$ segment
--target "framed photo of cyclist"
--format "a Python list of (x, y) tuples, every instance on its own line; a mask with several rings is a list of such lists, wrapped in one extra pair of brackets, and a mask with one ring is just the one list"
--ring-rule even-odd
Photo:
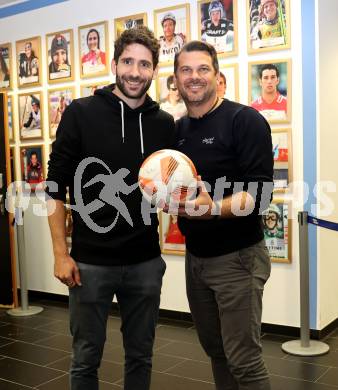
[(154, 10), (154, 28), (155, 36), (159, 41), (160, 46), (159, 65), (164, 66), (172, 65), (176, 53), (180, 51), (184, 44), (190, 40), (190, 4), (181, 4), (176, 6), (159, 9)]
[(289, 184), (292, 180), (292, 159), (291, 136), (291, 129), (289, 128), (278, 129), (272, 128), (272, 139), (274, 162), (274, 192), (285, 192), (287, 189)]
[(219, 97), (229, 99), (229, 100), (239, 102), (239, 87), (238, 68), (238, 64), (220, 64), (220, 75), (221, 77), (217, 88), (217, 92)]
[(237, 37), (237, 0), (198, 0), (198, 35), (199, 39), (210, 44), (215, 47), (218, 57), (225, 57), (237, 55), (238, 48)]
[(139, 13), (141, 14), (137, 14), (119, 18), (114, 19), (115, 31), (115, 40), (118, 39), (123, 32), (128, 29), (142, 25), (147, 26), (147, 13)]
[(177, 216), (168, 214), (161, 211), (159, 213), (159, 224), (160, 242), (161, 252), (165, 254), (180, 255), (185, 256), (185, 238), (180, 231), (178, 227), (177, 220)]
[(289, 218), (289, 211), (290, 203), (282, 199), (274, 199), (267, 210), (262, 214), (265, 244), (268, 250), (272, 262), (291, 263), (291, 236), (291, 221)]
[(290, 7), (289, 0), (246, 0), (247, 6), (247, 33), (248, 53), (255, 53), (274, 50), (288, 49), (291, 46), (290, 41)]
[(13, 77), (12, 72), (12, 52), (11, 47), (12, 49), (11, 43), (5, 43), (0, 45), (0, 92), (8, 90), (12, 88), (12, 81)]

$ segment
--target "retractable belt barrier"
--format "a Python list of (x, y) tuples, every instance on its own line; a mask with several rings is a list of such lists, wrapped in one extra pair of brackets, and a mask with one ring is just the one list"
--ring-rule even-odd
[(329, 351), (329, 347), (327, 344), (320, 341), (310, 340), (310, 329), (309, 324), (310, 320), (309, 299), (310, 292), (309, 289), (309, 260), (308, 237), (308, 224), (312, 224), (318, 227), (322, 227), (331, 230), (338, 231), (338, 223), (327, 221), (311, 216), (305, 211), (298, 213), (299, 235), (299, 247), (300, 269), (300, 322), (301, 326), (300, 331), (300, 340), (289, 341), (282, 344), (282, 350), (290, 354), (301, 356), (316, 356), (325, 354)]

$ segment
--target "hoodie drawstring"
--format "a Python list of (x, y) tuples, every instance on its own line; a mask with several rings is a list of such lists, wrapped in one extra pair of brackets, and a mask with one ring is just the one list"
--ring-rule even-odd
[[(142, 158), (144, 158), (144, 142), (143, 137), (142, 118), (142, 113), (139, 113), (139, 130), (140, 136), (141, 150)], [(125, 136), (125, 132), (124, 113), (124, 105), (122, 101), (119, 101), (119, 103), (121, 107), (121, 120), (122, 130), (121, 128), (122, 134), (122, 143), (124, 143)]]

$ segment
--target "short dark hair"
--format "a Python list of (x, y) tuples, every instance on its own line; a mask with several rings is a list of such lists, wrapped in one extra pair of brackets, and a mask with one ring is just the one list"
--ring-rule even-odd
[(93, 28), (89, 30), (87, 34), (86, 39), (87, 44), (88, 46), (88, 41), (89, 35), (93, 32), (95, 32), (98, 38), (98, 44), (97, 46), (99, 50), (100, 48), (100, 35), (98, 31), (99, 30), (97, 30)]
[(170, 89), (170, 85), (174, 83), (174, 77), (175, 76), (171, 75), (167, 78), (167, 87), (168, 91)]
[(38, 158), (37, 152), (36, 151), (32, 151), (30, 154), (30, 158), (32, 158), (34, 155)]
[(262, 79), (263, 71), (266, 70), (271, 70), (271, 69), (276, 71), (277, 78), (279, 78), (279, 70), (277, 66), (273, 64), (265, 64), (260, 67), (259, 76), (259, 78)]
[(224, 74), (225, 73), (219, 72), (221, 78), (223, 79), (224, 83), (225, 85), (226, 83), (226, 78)]
[(205, 42), (194, 40), (196, 41), (191, 41), (183, 46), (181, 50), (177, 53), (175, 54), (174, 63), (174, 73), (176, 74), (178, 67), (178, 63), (179, 57), (182, 52), (187, 52), (200, 51), (205, 52), (209, 54), (212, 60), (212, 64), (216, 74), (217, 73), (219, 72), (219, 66), (217, 57), (217, 53), (214, 47), (211, 45)]
[(119, 58), (123, 52), (126, 47), (132, 44), (136, 43), (140, 44), (144, 46), (151, 51), (152, 55), (153, 63), (154, 70), (158, 64), (159, 58), (159, 50), (160, 46), (152, 31), (145, 26), (141, 25), (134, 28), (129, 29), (125, 30), (115, 42), (114, 47), (114, 60), (117, 65)]

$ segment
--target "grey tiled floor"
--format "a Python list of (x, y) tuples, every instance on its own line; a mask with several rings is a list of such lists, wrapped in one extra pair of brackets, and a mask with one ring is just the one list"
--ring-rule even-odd
[[(0, 390), (22, 390), (26, 389), (47, 390), (69, 390), (68, 373), (71, 351), (71, 339), (68, 327), (68, 311), (65, 304), (43, 301), (33, 303), (44, 307), (44, 311), (36, 316), (21, 318), (8, 316), (5, 310), (0, 310)], [(158, 324), (154, 349), (153, 372), (151, 390), (214, 390), (214, 385), (209, 360), (200, 346), (192, 323), (167, 320), (162, 319)], [(328, 355), (314, 358), (302, 358), (285, 354), (280, 347), (282, 342), (288, 340), (288, 337), (264, 334), (262, 339), (264, 356), (271, 378), (272, 390), (338, 390), (338, 329), (325, 340), (332, 347)], [(109, 316), (107, 338), (102, 364), (99, 371), (100, 390), (123, 389), (123, 352), (121, 336), (119, 331), (120, 321), (118, 317)]]

